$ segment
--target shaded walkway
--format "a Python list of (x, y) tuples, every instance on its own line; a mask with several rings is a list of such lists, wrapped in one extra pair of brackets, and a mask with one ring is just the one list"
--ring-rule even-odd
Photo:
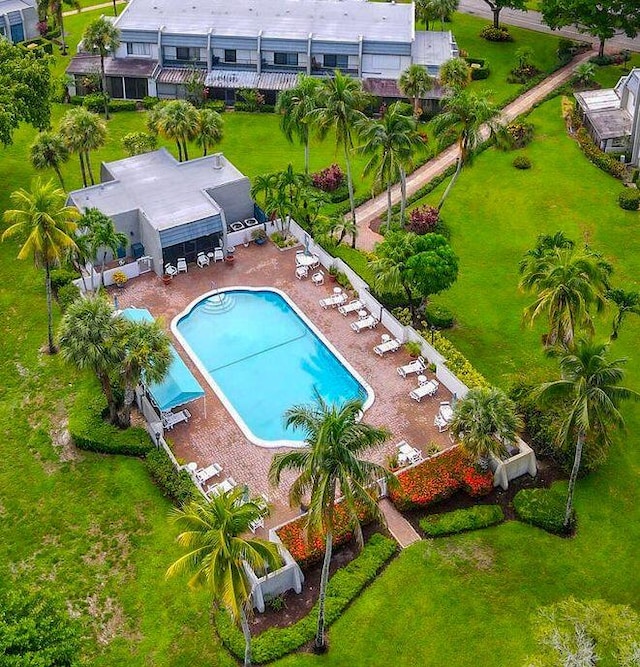
[(386, 498), (380, 501), (379, 505), (386, 520), (388, 530), (401, 547), (403, 549), (422, 539), (413, 527), (400, 513), (389, 500)]

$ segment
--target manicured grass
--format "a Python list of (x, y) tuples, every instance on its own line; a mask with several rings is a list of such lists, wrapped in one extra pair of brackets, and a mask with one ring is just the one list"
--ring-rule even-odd
[(619, 79), (629, 73), (629, 71), (635, 67), (640, 67), (640, 54), (634, 53), (629, 61), (622, 65), (612, 65), (600, 67), (597, 68), (596, 76), (596, 80), (602, 88), (611, 88), (615, 86)]

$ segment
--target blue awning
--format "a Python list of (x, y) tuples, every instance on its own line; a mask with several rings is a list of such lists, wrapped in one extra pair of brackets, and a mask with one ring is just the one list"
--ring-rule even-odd
[[(204, 396), (205, 392), (179, 355), (173, 345), (170, 345), (172, 360), (168, 373), (161, 383), (151, 383), (147, 388), (157, 406), (160, 410), (165, 411), (192, 401)], [(154, 318), (148, 310), (143, 308), (128, 308), (121, 311), (122, 316), (134, 322), (153, 322)]]

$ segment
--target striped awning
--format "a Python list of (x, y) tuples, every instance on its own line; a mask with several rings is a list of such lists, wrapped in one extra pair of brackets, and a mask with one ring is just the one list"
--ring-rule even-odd
[(257, 72), (236, 70), (214, 70), (208, 73), (205, 82), (205, 86), (212, 88), (250, 89), (265, 90), (287, 90), (294, 87), (297, 82), (297, 73), (293, 72), (266, 72), (259, 74)]
[(191, 80), (195, 71), (201, 80), (203, 82), (205, 73), (203, 71), (191, 68), (162, 68), (156, 77), (156, 81), (161, 84), (185, 84)]

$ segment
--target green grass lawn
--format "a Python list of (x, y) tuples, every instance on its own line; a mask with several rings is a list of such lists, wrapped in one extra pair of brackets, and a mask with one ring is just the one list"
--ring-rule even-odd
[(629, 71), (635, 67), (640, 67), (640, 54), (636, 53), (633, 53), (630, 60), (626, 63), (622, 65), (611, 65), (597, 68), (596, 75), (596, 80), (602, 88), (613, 88), (619, 79), (629, 73)]

